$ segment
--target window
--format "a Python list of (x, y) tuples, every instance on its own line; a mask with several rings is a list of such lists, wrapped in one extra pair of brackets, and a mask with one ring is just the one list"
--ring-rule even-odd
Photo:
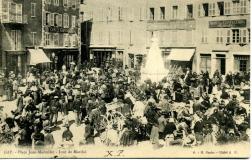
[(54, 4), (55, 6), (59, 6), (59, 0), (54, 0)]
[(172, 19), (177, 19), (178, 17), (177, 18), (178, 14), (178, 6), (172, 6)]
[(248, 0), (240, 0), (240, 6), (241, 8), (240, 13), (244, 14), (247, 13), (247, 6), (246, 1)]
[(32, 44), (33, 46), (37, 45), (36, 41), (37, 35), (37, 33), (35, 32), (31, 32), (32, 36), (31, 34), (32, 40)]
[(250, 59), (248, 55), (234, 55), (234, 60), (235, 64), (234, 68), (235, 66), (235, 71), (243, 71), (241, 72), (248, 71), (250, 68)]
[(59, 33), (54, 33), (54, 46), (59, 46)]
[(154, 8), (150, 8), (149, 11), (150, 9), (150, 20), (154, 20), (155, 14), (155, 12)]
[(58, 21), (59, 15), (55, 13), (54, 16), (54, 26), (59, 26), (58, 23)]
[(215, 3), (209, 3), (208, 7), (209, 5), (209, 16), (215, 16)]
[(187, 5), (187, 18), (189, 19), (193, 18), (193, 5), (189, 4), (191, 5)]
[(50, 16), (50, 26), (54, 26), (54, 13), (51, 13)]
[(129, 34), (129, 44), (132, 45), (133, 43), (132, 44), (133, 39), (132, 35), (132, 31), (130, 29)]
[(129, 21), (132, 21), (130, 22), (134, 21), (135, 17), (135, 9), (133, 8), (129, 8), (130, 13), (129, 11), (128, 14), (129, 12)]
[(118, 44), (122, 44), (123, 42), (123, 31), (118, 31)]
[(49, 25), (50, 23), (50, 13), (46, 13), (46, 25)]
[(227, 44), (230, 44), (231, 42), (231, 31), (229, 30), (227, 30)]
[(22, 23), (22, 4), (17, 4), (16, 7), (17, 7), (16, 10), (16, 22), (21, 23)]
[(63, 14), (65, 15), (62, 17), (64, 17), (63, 22), (63, 27), (65, 28), (69, 28), (69, 16), (67, 14)]
[(202, 9), (202, 5), (200, 5), (202, 4), (198, 5), (198, 17), (200, 17), (204, 14), (202, 14), (203, 10)]
[(50, 44), (50, 38), (49, 33), (45, 32), (44, 35), (44, 37), (45, 41), (44, 39), (45, 46), (51, 45)]
[(76, 16), (73, 15), (72, 18), (72, 23), (71, 27), (74, 28), (76, 27)]
[(247, 43), (247, 29), (242, 29), (244, 30), (241, 30), (242, 35), (240, 36), (242, 36), (241, 41), (243, 43)]
[(220, 16), (224, 15), (224, 2), (217, 2), (219, 13), (219, 15), (222, 15)]
[(71, 2), (71, 6), (74, 10), (76, 7), (76, 0), (70, 0)]
[(31, 17), (36, 17), (36, 3), (31, 3)]
[(71, 46), (74, 47), (78, 46), (77, 39), (77, 35), (76, 34), (72, 34), (71, 37)]
[(235, 43), (240, 43), (240, 33), (239, 29), (232, 29), (232, 42)]
[(163, 20), (165, 19), (165, 7), (160, 7), (160, 19)]
[(62, 27), (62, 14), (58, 14), (58, 23), (57, 21), (58, 26)]
[(223, 31), (221, 30), (217, 30), (216, 43), (217, 43), (220, 44), (218, 43), (223, 43)]
[(224, 14), (226, 15), (230, 15), (231, 11), (230, 13), (230, 8), (231, 2), (225, 2), (224, 5)]
[(201, 43), (207, 43), (207, 30), (202, 30), (201, 35)]
[(47, 4), (51, 4), (51, 0), (45, 0), (46, 5)]
[(107, 19), (108, 21), (112, 21), (113, 11), (112, 13), (112, 8), (109, 7), (107, 10), (108, 15), (107, 13)]
[(239, 14), (240, 12), (240, 5), (239, 1), (233, 1), (233, 14)]
[(200, 57), (200, 67), (203, 72), (209, 71), (207, 72), (211, 73), (211, 55), (205, 54), (201, 54)]
[(122, 19), (122, 8), (120, 7), (118, 7), (118, 20), (121, 21)]
[(54, 45), (54, 33), (49, 33), (49, 43), (50, 45)]
[(203, 16), (207, 17), (209, 14), (209, 7), (208, 3), (204, 3), (203, 6)]
[(250, 43), (250, 29), (248, 29), (248, 43)]
[(63, 6), (66, 7), (68, 6), (68, 0), (63, 0)]
[(13, 50), (21, 50), (21, 41), (22, 43), (21, 38), (21, 31), (19, 30), (11, 30), (10, 34), (11, 40), (11, 45)]
[(70, 39), (69, 34), (64, 34), (63, 37), (64, 42), (64, 46), (70, 46)]
[(16, 4), (15, 3), (11, 3), (10, 1), (9, 6), (9, 21), (12, 22), (16, 22), (16, 14), (15, 16), (16, 12)]
[(247, 60), (240, 60), (240, 64), (239, 68), (241, 68), (239, 70), (243, 72), (246, 71), (247, 71)]

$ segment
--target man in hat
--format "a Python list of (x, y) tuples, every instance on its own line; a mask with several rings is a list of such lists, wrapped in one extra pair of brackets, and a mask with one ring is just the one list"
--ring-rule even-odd
[(167, 123), (167, 119), (165, 117), (165, 113), (167, 113), (163, 111), (162, 110), (161, 115), (158, 119), (158, 122), (159, 136), (162, 140), (163, 139), (165, 138), (164, 131), (165, 127)]
[(47, 125), (44, 129), (45, 133), (44, 138), (44, 143), (46, 147), (52, 148), (54, 146), (55, 142), (53, 135), (51, 132), (51, 128), (48, 126)]
[(236, 108), (238, 108), (239, 104), (239, 101), (237, 99), (237, 95), (232, 95), (232, 100), (230, 100), (226, 106), (227, 111), (230, 112), (231, 115), (233, 116), (235, 112)]
[(17, 111), (18, 113), (22, 113), (22, 111), (24, 107), (24, 96), (22, 92), (23, 91), (18, 90), (17, 95)]
[(194, 99), (193, 106), (193, 110), (194, 114), (196, 111), (200, 111), (202, 107), (200, 100), (199, 102), (200, 98), (201, 97), (196, 96)]
[(150, 134), (152, 127), (154, 124), (158, 124), (158, 117), (159, 117), (158, 113), (158, 109), (155, 105), (154, 103), (150, 102), (148, 104), (149, 107), (147, 107), (146, 112), (144, 114), (145, 118), (146, 116), (147, 122), (148, 122), (146, 128), (147, 126), (147, 133), (149, 133)]
[(58, 112), (61, 107), (59, 102), (59, 98), (58, 96), (54, 96), (54, 98), (51, 102), (50, 107), (50, 123), (51, 127), (54, 123), (55, 127), (57, 125), (58, 113)]
[(202, 95), (203, 101), (201, 102), (202, 108), (202, 110), (200, 111), (205, 112), (211, 107), (208, 94), (206, 92)]
[(80, 115), (82, 103), (80, 95), (77, 95), (73, 102), (73, 107), (75, 115), (75, 121), (76, 125), (80, 125)]

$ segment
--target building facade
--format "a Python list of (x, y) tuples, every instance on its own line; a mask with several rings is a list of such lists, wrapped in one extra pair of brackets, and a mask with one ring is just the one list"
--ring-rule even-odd
[(134, 1), (134, 3), (130, 0), (120, 0), (116, 1), (110, 0), (87, 0), (81, 4), (80, 11), (84, 22), (90, 20), (92, 23), (89, 48), (89, 58), (94, 61), (97, 67), (104, 66), (112, 61), (116, 61), (118, 65), (119, 64), (133, 68), (139, 66), (141, 63), (143, 55), (146, 54), (146, 34), (147, 36), (146, 25), (147, 16), (146, 13), (146, 1), (138, 0)]
[(197, 43), (196, 58), (197, 62), (196, 71), (199, 72), (202, 70), (207, 71), (212, 74), (218, 69), (223, 75), (229, 72), (240, 71), (248, 71), (250, 66), (250, 0), (230, 0), (214, 1), (210, 0), (206, 1), (202, 1), (198, 0), (195, 7), (198, 9), (197, 14), (197, 25), (196, 27), (198, 35), (197, 37)]
[(0, 30), (1, 38), (0, 42), (1, 68), (4, 72), (9, 71), (13, 71), (16, 73), (20, 73), (25, 74), (29, 65), (29, 55), (34, 53), (30, 53), (30, 49), (42, 49), (45, 54), (49, 57), (52, 62), (47, 64), (39, 65), (41, 67), (50, 67), (56, 69), (60, 69), (63, 64), (69, 65), (70, 62), (74, 60), (78, 61), (79, 51), (78, 37), (79, 27), (78, 23), (79, 11), (79, 0), (28, 0), (24, 1), (12, 0), (1, 0), (0, 3), (0, 13), (1, 26)]
[[(129, 1), (112, 1), (114, 0), (104, 1), (86, 0), (80, 8), (85, 19), (92, 19), (90, 50), (90, 59), (97, 59), (98, 54), (105, 56), (96, 61), (101, 61), (107, 55), (100, 52), (117, 53), (123, 53), (123, 63), (131, 68), (136, 66), (137, 62), (143, 60), (138, 60), (138, 54), (143, 55), (147, 53), (150, 46), (151, 37), (155, 35), (159, 38), (159, 43), (164, 61), (167, 67), (171, 65), (180, 66), (183, 68), (189, 68), (198, 73), (201, 71), (207, 71), (212, 74), (218, 69), (223, 75), (230, 71), (248, 71), (250, 60), (250, 8), (250, 0), (227, 0), (223, 1), (211, 0), (198, 0), (194, 1), (186, 0), (181, 1), (173, 0), (165, 1), (159, 0)], [(107, 56), (110, 57), (118, 57), (116, 56)]]

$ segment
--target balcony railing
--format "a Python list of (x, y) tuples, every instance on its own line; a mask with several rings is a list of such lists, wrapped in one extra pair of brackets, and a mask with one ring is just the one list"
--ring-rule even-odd
[(22, 15), (12, 14), (8, 14), (4, 16), (2, 16), (2, 23), (5, 24), (28, 24), (28, 19), (27, 15)]

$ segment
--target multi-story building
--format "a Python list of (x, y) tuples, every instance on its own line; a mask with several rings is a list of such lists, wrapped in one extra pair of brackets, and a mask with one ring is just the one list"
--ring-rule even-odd
[(1, 68), (9, 71), (13, 71), (16, 73), (25, 73), (29, 64), (30, 66), (31, 58), (36, 57), (30, 55), (38, 53), (46, 54), (52, 62), (45, 65), (39, 65), (43, 67), (47, 66), (50, 67), (60, 69), (63, 64), (69, 65), (70, 61), (77, 61), (79, 56), (78, 39), (78, 30), (79, 4), (79, 0), (28, 0), (24, 1), (12, 0), (0, 0), (0, 10), (1, 24), (0, 28), (1, 40), (0, 39)]
[(118, 57), (116, 56), (106, 56), (106, 54), (114, 53), (123, 53), (123, 63), (133, 68), (137, 63), (137, 58), (139, 53), (143, 55), (147, 52), (150, 45), (150, 40), (153, 35), (159, 36), (159, 43), (166, 66), (173, 65), (181, 66), (184, 68), (188, 67), (199, 73), (201, 70), (210, 72), (212, 75), (217, 68), (223, 75), (230, 71), (246, 71), (249, 69), (250, 49), (249, 45), (250, 41), (250, 21), (249, 0), (225, 0), (221, 1), (213, 0), (198, 0), (194, 1), (186, 0), (181, 1), (173, 0), (165, 1), (159, 0), (129, 1), (106, 1), (86, 0), (83, 8), (81, 7), (82, 12), (85, 18), (93, 19), (92, 30), (91, 28), (90, 58), (100, 62), (107, 57)]
[(24, 6), (23, 1), (5, 0), (1, 0), (0, 3), (0, 60), (1, 64), (0, 69), (4, 72), (8, 70), (18, 72), (24, 72), (26, 68), (24, 64), (26, 60), (26, 55), (25, 50), (24, 43), (22, 40), (24, 29), (28, 24), (28, 21), (27, 16), (24, 11)]
[[(189, 0), (185, 0), (181, 1), (173, 0), (166, 1), (158, 0), (154, 1), (150, 0), (147, 0), (147, 18), (148, 18), (146, 31), (147, 29), (148, 35), (147, 40), (149, 41), (154, 34), (159, 38), (159, 45), (162, 51), (163, 59), (167, 67), (171, 65), (193, 68), (193, 57), (196, 47), (195, 36), (197, 35), (196, 30), (196, 22), (195, 17), (196, 15), (194, 11), (194, 2)], [(149, 46), (149, 42), (147, 45)]]
[(237, 71), (248, 71), (250, 64), (250, 0), (208, 0), (202, 1), (198, 0), (195, 4), (195, 8), (197, 8), (197, 17), (196, 24), (197, 36), (195, 37), (197, 42), (196, 59), (196, 71), (198, 72), (202, 70), (204, 71), (208, 71), (213, 74), (217, 68), (223, 75), (230, 71), (232, 72)]
[(90, 40), (89, 49), (89, 58), (93, 60), (97, 66), (103, 66), (110, 62), (110, 61), (115, 60), (119, 63), (123, 63), (131, 68), (138, 66), (142, 62), (142, 57), (146, 52), (146, 34), (147, 36), (146, 27), (146, 1), (138, 0), (133, 1), (127, 0), (120, 0), (116, 1), (110, 0), (87, 0), (80, 6), (80, 12), (83, 17), (83, 21), (91, 20), (92, 24)]

